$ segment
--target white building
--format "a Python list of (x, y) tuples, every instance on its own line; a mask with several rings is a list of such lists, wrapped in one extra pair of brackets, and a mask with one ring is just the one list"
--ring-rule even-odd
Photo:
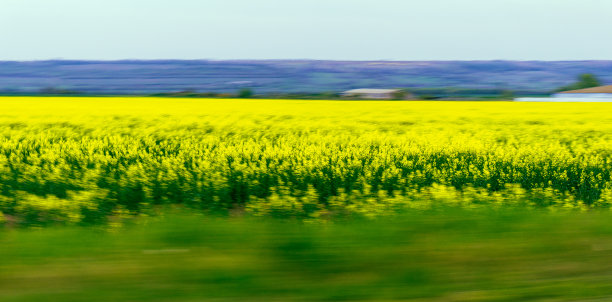
[(402, 99), (412, 99), (414, 96), (410, 93), (404, 92), (399, 89), (353, 89), (341, 93), (342, 96), (349, 97), (364, 99), (395, 99), (399, 96), (402, 96)]
[(533, 102), (612, 102), (612, 85), (608, 85), (606, 86), (602, 86), (582, 89), (566, 91), (553, 94), (550, 98), (518, 98), (514, 101)]

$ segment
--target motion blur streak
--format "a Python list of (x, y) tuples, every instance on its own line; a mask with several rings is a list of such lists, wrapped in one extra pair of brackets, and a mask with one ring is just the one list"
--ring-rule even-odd
[(612, 227), (610, 214), (581, 213), (564, 214), (525, 212), (478, 213), (462, 211), (448, 211), (418, 215), (407, 215), (384, 221), (358, 221), (329, 224), (305, 224), (294, 221), (256, 220), (242, 218), (214, 219), (193, 215), (171, 215), (164, 218), (141, 218), (137, 224), (110, 232), (85, 228), (49, 228), (38, 230), (4, 231), (0, 233), (0, 300), (4, 302), (31, 301), (332, 301), (340, 300), (397, 301), (545, 301), (595, 299), (605, 300), (612, 297), (609, 281), (612, 276)]

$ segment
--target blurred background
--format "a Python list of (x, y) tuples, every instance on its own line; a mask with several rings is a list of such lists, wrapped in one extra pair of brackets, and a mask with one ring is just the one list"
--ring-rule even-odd
[(603, 0), (530, 1), (526, 0), (435, 0), (431, 1), (365, 0), (322, 0), (300, 1), (264, 0), (255, 2), (247, 0), (174, 1), (68, 0), (5, 0), (0, 11), (0, 94), (114, 94), (199, 93), (203, 96), (228, 96), (244, 89), (263, 97), (299, 97), (332, 98), (344, 91), (356, 88), (384, 88), (405, 89), (423, 98), (466, 97), (501, 97), (546, 95), (558, 88), (570, 84), (581, 74), (594, 74), (602, 84), (612, 83), (612, 40), (607, 39), (612, 18), (612, 2)]
[(209, 97), (232, 95), (243, 89), (248, 89), (257, 95), (271, 97), (305, 97), (334, 98), (344, 91), (356, 88), (402, 88), (422, 97), (505, 97), (516, 95), (546, 95), (558, 88), (576, 81), (579, 74), (593, 74), (603, 83), (612, 83), (612, 61), (440, 61), (327, 61), (305, 60), (246, 60), (224, 61), (198, 60), (166, 60), (146, 61), (134, 60), (112, 61), (82, 61), (51, 60), (29, 62), (5, 61), (0, 63), (0, 95), (40, 94), (79, 95), (96, 94), (142, 94), (172, 93), (176, 95), (194, 93)]

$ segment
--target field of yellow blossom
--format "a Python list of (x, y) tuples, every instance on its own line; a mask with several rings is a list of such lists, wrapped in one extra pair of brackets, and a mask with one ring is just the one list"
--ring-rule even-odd
[(167, 206), (186, 208), (199, 212), (232, 215), (287, 217), (307, 220), (330, 219), (337, 217), (380, 217), (413, 210), (419, 211), (447, 207), (472, 208), (528, 208), (575, 209), (608, 208), (612, 202), (612, 103), (537, 103), (481, 102), (246, 100), (126, 97), (1, 97), (0, 105), (0, 221), (13, 225), (75, 224), (105, 222), (108, 218), (156, 213)]

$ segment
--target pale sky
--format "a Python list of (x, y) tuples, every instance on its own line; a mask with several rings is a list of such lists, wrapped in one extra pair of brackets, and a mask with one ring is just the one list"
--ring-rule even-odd
[(0, 60), (83, 59), (319, 59), (346, 60), (484, 60), (497, 59), (520, 60), (557, 60), (612, 59), (612, 0), (5, 0), (0, 0)]

